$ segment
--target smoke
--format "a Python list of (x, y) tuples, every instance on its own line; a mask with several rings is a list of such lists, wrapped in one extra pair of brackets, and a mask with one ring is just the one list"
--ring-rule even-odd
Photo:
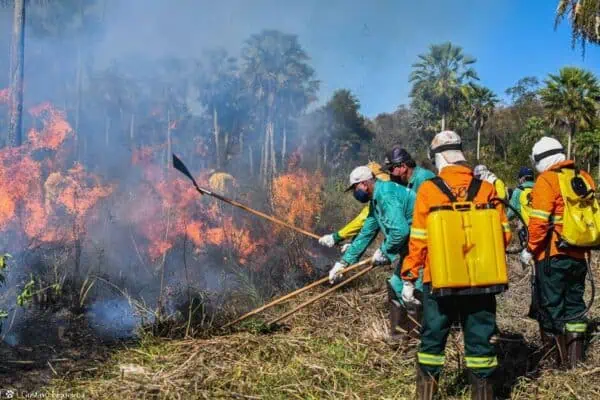
[[(187, 317), (185, 313), (203, 303), (202, 314), (217, 313), (227, 303), (247, 308), (274, 294), (322, 274), (325, 257), (314, 244), (198, 194), (187, 180), (167, 165), (173, 151), (183, 158), (203, 186), (212, 188), (210, 168), (234, 175), (236, 186), (225, 194), (261, 210), (271, 210), (308, 230), (317, 230), (321, 207), (316, 199), (324, 177), (304, 171), (287, 170), (287, 157), (299, 146), (316, 153), (314, 124), (301, 125), (292, 114), (310, 101), (289, 87), (274, 116), (265, 111), (258, 87), (249, 99), (236, 96), (252, 84), (240, 81), (241, 53), (245, 40), (267, 28), (296, 36), (317, 75), (306, 78), (322, 80), (311, 107), (324, 103), (335, 89), (348, 88), (363, 101), (363, 111), (370, 114), (392, 108), (407, 97), (409, 64), (434, 40), (471, 40), (464, 26), (485, 24), (472, 15), (481, 15), (482, 2), (416, 2), (318, 1), (281, 1), (109, 0), (82, 2), (84, 9), (30, 7), (26, 35), (25, 110), (46, 102), (63, 111), (73, 134), (60, 140), (61, 148), (24, 149), (18, 155), (2, 149), (4, 165), (14, 165), (25, 156), (40, 178), (22, 187), (21, 202), (26, 205), (25, 221), (37, 223), (36, 235), (18, 228), (18, 206), (2, 229), (4, 250), (15, 254), (11, 267), (15, 272), (1, 289), (3, 304), (15, 315), (14, 298), (32, 275), (39, 279), (35, 290), (46, 294), (48, 285), (61, 284), (62, 296), (35, 298), (32, 312), (20, 313), (13, 324), (2, 327), (12, 344), (23, 343), (23, 326), (38, 326), (37, 315), (47, 312), (83, 311), (100, 336), (127, 337), (142, 321), (155, 322), (140, 309)], [(223, 48), (237, 60), (233, 71), (213, 71), (207, 50)], [(24, 126), (51, 134), (53, 127), (44, 125), (44, 117), (27, 111)], [(10, 10), (0, 11), (0, 32), (10, 32)], [(281, 177), (273, 199), (266, 183), (272, 174)], [(218, 99), (219, 107), (199, 103), (208, 93)], [(32, 245), (43, 246), (39, 260), (31, 261)], [(9, 176), (0, 185), (10, 193), (16, 192)], [(498, 15), (499, 6), (487, 4), (484, 15)], [(0, 47), (8, 49), (8, 33), (0, 37)], [(0, 59), (0, 71), (7, 71), (8, 58)], [(248, 294), (231, 299), (240, 292)]]

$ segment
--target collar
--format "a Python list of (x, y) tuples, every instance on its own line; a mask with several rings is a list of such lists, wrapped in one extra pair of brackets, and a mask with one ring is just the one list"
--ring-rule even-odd
[(449, 165), (441, 170), (439, 174), (439, 176), (443, 179), (444, 179), (451, 176), (460, 175), (464, 175), (473, 176), (473, 172), (471, 168), (467, 166), (463, 165)]
[(548, 170), (549, 171), (565, 167), (573, 167), (575, 166), (575, 162), (572, 160), (566, 160), (552, 165)]

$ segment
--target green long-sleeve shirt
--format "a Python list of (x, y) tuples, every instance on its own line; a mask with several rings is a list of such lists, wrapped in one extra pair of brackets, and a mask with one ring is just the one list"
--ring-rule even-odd
[(410, 230), (416, 193), (406, 187), (392, 182), (387, 182), (376, 180), (373, 196), (369, 203), (369, 213), (362, 228), (342, 258), (347, 264), (353, 264), (357, 262), (381, 229), (385, 236), (381, 248), (382, 252), (392, 261), (402, 250), (406, 246)]
[(417, 165), (413, 170), (413, 172), (409, 181), (407, 187), (417, 193), (419, 188), (423, 182), (432, 178), (436, 175), (431, 171), (427, 169), (423, 168)]

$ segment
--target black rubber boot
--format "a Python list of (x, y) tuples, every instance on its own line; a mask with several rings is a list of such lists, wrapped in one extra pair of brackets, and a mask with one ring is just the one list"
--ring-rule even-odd
[(388, 285), (388, 295), (390, 310), (390, 338), (393, 342), (400, 341), (403, 337), (403, 336), (409, 332), (409, 328), (406, 308), (401, 304), (389, 282)]
[(566, 341), (568, 364), (568, 368), (574, 368), (580, 363), (584, 362), (584, 345), (585, 333), (569, 332), (566, 336)]
[(471, 400), (494, 400), (492, 381), (488, 378), (481, 378), (476, 375), (471, 371), (469, 371), (469, 378), (471, 385)]
[(400, 340), (408, 333), (408, 324), (407, 311), (405, 307), (397, 301), (390, 299), (390, 325), (391, 339), (395, 341)]
[(548, 358), (555, 364), (555, 368), (560, 369), (567, 367), (568, 363), (567, 343), (565, 335), (554, 335), (546, 332), (540, 328), (540, 332), (542, 340), (543, 346), (543, 355), (548, 354)]
[(422, 305), (418, 305), (420, 306), (411, 307), (407, 309), (407, 331), (410, 338), (417, 339), (420, 337), (422, 316)]
[(417, 363), (417, 366), (416, 397), (417, 400), (432, 400), (437, 392), (437, 380), (432, 376), (421, 369)]

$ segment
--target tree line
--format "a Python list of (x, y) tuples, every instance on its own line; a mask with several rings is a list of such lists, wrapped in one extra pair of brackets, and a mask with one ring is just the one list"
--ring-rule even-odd
[[(444, 128), (460, 132), (473, 159), (490, 164), (498, 173), (510, 175), (522, 164), (528, 164), (528, 152), (532, 143), (544, 133), (565, 137), (569, 153), (590, 169), (600, 158), (600, 135), (598, 119), (599, 82), (591, 72), (568, 66), (546, 77), (524, 77), (504, 91), (508, 101), (501, 102), (497, 94), (479, 81), (476, 59), (453, 43), (434, 44), (415, 60), (409, 78), (411, 101), (391, 113), (382, 113), (371, 120), (360, 114), (360, 100), (348, 89), (337, 90), (328, 101), (317, 104), (320, 83), (309, 56), (296, 35), (274, 30), (263, 30), (247, 38), (236, 55), (221, 49), (210, 49), (194, 57), (151, 59), (132, 58), (116, 60), (105, 69), (94, 68), (93, 52), (85, 50), (103, 35), (103, 20), (108, 17), (102, 1), (71, 0), (63, 2), (17, 0), (9, 3), (14, 11), (10, 66), (11, 101), (8, 108), (6, 145), (19, 146), (23, 140), (19, 112), (22, 105), (20, 76), (25, 78), (26, 93), (31, 102), (49, 100), (67, 112), (76, 136), (74, 158), (90, 168), (118, 174), (123, 158), (146, 146), (159, 149), (165, 167), (169, 166), (171, 150), (175, 147), (199, 167), (226, 170), (269, 187), (274, 176), (286, 170), (291, 152), (302, 155), (302, 166), (332, 174), (345, 173), (352, 163), (381, 159), (381, 154), (394, 143), (401, 143), (422, 160), (431, 137)], [(54, 57), (42, 47), (28, 58), (33, 66), (23, 68), (23, 53), (26, 25), (33, 37), (54, 39), (60, 43), (63, 57)], [(583, 31), (579, 20), (572, 20), (574, 38), (594, 43), (593, 32)], [(577, 2), (560, 1), (556, 22), (578, 9)], [(25, 124), (35, 123), (25, 113)]]

